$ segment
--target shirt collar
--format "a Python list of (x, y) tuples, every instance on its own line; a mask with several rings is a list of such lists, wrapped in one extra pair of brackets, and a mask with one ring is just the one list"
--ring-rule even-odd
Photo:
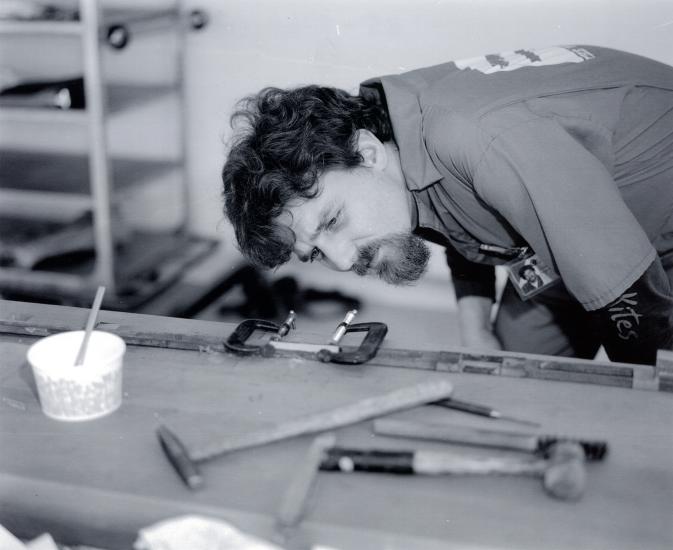
[(421, 107), (419, 99), (420, 90), (426, 85), (425, 81), (416, 71), (402, 75), (394, 75), (371, 79), (361, 84), (361, 94), (371, 94), (382, 87), (385, 95), (380, 101), (387, 103), (388, 110), (392, 125), (394, 136), (400, 152), (400, 160), (407, 187), (411, 191), (420, 190), (441, 179), (441, 175), (433, 164), (427, 151), (422, 133), (423, 124)]

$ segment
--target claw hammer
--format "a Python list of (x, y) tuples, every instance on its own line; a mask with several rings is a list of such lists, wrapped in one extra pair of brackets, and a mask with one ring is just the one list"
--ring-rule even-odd
[(163, 425), (158, 428), (157, 434), (165, 454), (179, 475), (190, 489), (197, 489), (203, 485), (203, 479), (198, 467), (198, 463), (210, 460), (230, 452), (261, 445), (292, 437), (334, 429), (397, 411), (450, 397), (454, 386), (447, 380), (435, 378), (434, 379), (357, 401), (328, 411), (316, 413), (267, 428), (234, 436), (224, 440), (215, 442), (196, 450), (189, 450), (174, 432)]

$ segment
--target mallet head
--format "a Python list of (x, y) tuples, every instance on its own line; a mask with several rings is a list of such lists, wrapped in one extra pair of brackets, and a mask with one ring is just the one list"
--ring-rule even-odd
[(543, 475), (543, 482), (545, 490), (551, 495), (562, 500), (578, 500), (583, 494), (586, 484), (585, 454), (581, 446), (573, 442), (560, 442), (550, 447), (548, 463)]

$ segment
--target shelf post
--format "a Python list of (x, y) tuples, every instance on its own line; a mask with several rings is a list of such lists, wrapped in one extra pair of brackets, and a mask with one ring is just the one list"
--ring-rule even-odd
[(176, 31), (177, 35), (176, 54), (176, 76), (178, 83), (180, 130), (180, 156), (182, 215), (182, 220), (180, 226), (180, 230), (185, 233), (189, 233), (192, 228), (192, 201), (190, 176), (191, 172), (190, 159), (188, 148), (189, 115), (188, 110), (189, 103), (186, 96), (186, 62), (185, 58), (186, 46), (186, 35), (188, 31), (188, 26), (184, 19), (185, 15), (180, 0), (175, 0), (177, 15)]
[(89, 167), (93, 209), (93, 222), (96, 259), (94, 276), (96, 284), (105, 285), (110, 295), (114, 295), (116, 291), (114, 260), (114, 247), (111, 223), (111, 201), (110, 197), (111, 179), (107, 142), (105, 118), (107, 106), (106, 92), (101, 69), (100, 38), (100, 17), (98, 0), (80, 0), (80, 11), (82, 22), (83, 59), (86, 106), (88, 117), (90, 145), (89, 150)]

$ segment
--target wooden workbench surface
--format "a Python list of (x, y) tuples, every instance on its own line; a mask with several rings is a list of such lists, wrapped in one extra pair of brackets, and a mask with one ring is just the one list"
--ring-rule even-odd
[[(341, 549), (385, 548), (635, 549), (673, 549), (673, 397), (670, 393), (552, 381), (500, 377), (386, 366), (340, 366), (299, 358), (239, 358), (204, 345), (196, 350), (130, 345), (125, 358), (122, 407), (110, 416), (83, 424), (53, 421), (41, 414), (26, 356), (29, 345), (45, 330), (40, 327), (32, 337), (28, 325), (79, 328), (87, 315), (84, 310), (0, 301), (0, 524), (26, 538), (48, 530), (58, 541), (129, 549), (138, 529), (159, 520), (191, 512), (225, 519), (245, 531), (298, 548), (321, 544)], [(206, 487), (196, 493), (187, 490), (165, 459), (154, 433), (161, 422), (170, 425), (190, 447), (336, 406), (426, 380), (448, 378), (454, 383), (456, 397), (486, 404), (542, 423), (540, 433), (564, 434), (609, 440), (610, 452), (606, 462), (588, 465), (588, 485), (583, 499), (576, 504), (555, 500), (544, 493), (540, 479), (501, 477), (434, 477), (320, 473), (302, 525), (284, 539), (274, 528), (274, 519), (296, 464), (302, 459), (312, 439), (309, 435), (234, 453), (202, 465)], [(233, 325), (105, 312), (99, 317), (111, 329), (127, 324), (184, 334), (186, 339), (205, 334), (228, 336)], [(408, 449), (431, 448), (488, 456), (496, 451), (372, 435), (371, 421), (337, 430), (338, 444)], [(434, 407), (420, 407), (391, 417), (513, 430), (518, 426)], [(12, 322), (21, 328), (12, 335)]]

